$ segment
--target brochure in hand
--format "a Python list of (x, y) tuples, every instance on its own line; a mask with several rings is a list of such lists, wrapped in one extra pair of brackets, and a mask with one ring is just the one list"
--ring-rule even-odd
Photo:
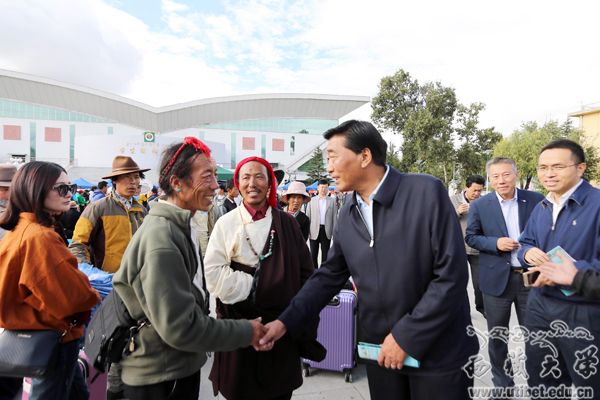
[[(362, 359), (368, 360), (377, 361), (381, 349), (381, 345), (363, 342), (358, 342), (358, 356)], [(408, 354), (404, 360), (404, 366), (416, 368), (420, 368), (420, 362), (409, 355)]]
[[(552, 263), (558, 264), (562, 264), (563, 260), (559, 256), (560, 253), (565, 257), (571, 259), (574, 263), (576, 260), (571, 257), (561, 246), (557, 246), (552, 249), (546, 253)], [(575, 291), (568, 289), (564, 286), (560, 288), (562, 293), (566, 296), (571, 296), (575, 294)]]

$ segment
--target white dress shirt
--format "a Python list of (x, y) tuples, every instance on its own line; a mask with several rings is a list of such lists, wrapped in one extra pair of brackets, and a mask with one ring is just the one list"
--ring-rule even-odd
[[(499, 200), (509, 237), (518, 242), (521, 233), (520, 231), (518, 206), (517, 189), (515, 189), (514, 197), (512, 199), (504, 200), (496, 191), (496, 195)], [(522, 267), (517, 256), (518, 249), (511, 251), (511, 265), (514, 267)]]
[(377, 186), (369, 196), (369, 205), (364, 201), (358, 193), (356, 193), (356, 197), (359, 207), (359, 209), (370, 234), (372, 241), (374, 241), (373, 224), (373, 200), (378, 191), (388, 175), (390, 167), (386, 165), (386, 170), (384, 175), (381, 180)]
[(572, 188), (563, 194), (560, 198), (558, 203), (554, 201), (554, 196), (553, 198), (552, 193), (548, 193), (546, 199), (553, 205), (552, 210), (552, 229), (554, 229), (558, 215), (566, 203), (569, 198), (576, 190), (580, 186), (583, 181), (581, 178), (580, 181)]

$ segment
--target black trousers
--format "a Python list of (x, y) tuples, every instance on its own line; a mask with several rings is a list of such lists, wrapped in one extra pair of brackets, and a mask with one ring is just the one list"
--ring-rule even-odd
[(14, 400), (16, 396), (22, 388), (23, 379), (21, 378), (0, 377), (0, 400)]
[(470, 398), (468, 388), (473, 386), (473, 379), (468, 377), (463, 370), (459, 368), (450, 372), (440, 373), (424, 376), (407, 375), (394, 370), (389, 370), (374, 364), (366, 364), (366, 368), (371, 400), (466, 400)]
[[(522, 274), (511, 271), (507, 287), (502, 295), (498, 296), (492, 296), (484, 293), (484, 300), (488, 332), (497, 327), (509, 328), (509, 324), (512, 304), (514, 303), (518, 321), (521, 326), (524, 324), (527, 307), (527, 301), (529, 292), (528, 288), (524, 287)], [(512, 366), (512, 360), (507, 365), (508, 351), (508, 344), (501, 339), (497, 338), (490, 338), (488, 345), (489, 356), (492, 369), (492, 381), (496, 387), (510, 387), (514, 386), (514, 381), (513, 377), (517, 366)]]
[(200, 371), (199, 371), (187, 377), (163, 382), (156, 384), (140, 386), (134, 386), (124, 385), (124, 393), (126, 398), (132, 400), (163, 400), (167, 399), (180, 400), (197, 400), (199, 395), (200, 383)]
[(327, 238), (324, 225), (320, 225), (319, 233), (316, 240), (310, 240), (310, 250), (313, 263), (315, 269), (319, 268), (318, 259), (319, 247), (320, 245), (322, 255), (321, 260), (322, 264), (327, 258), (327, 254), (330, 247), (331, 240)]
[(467, 255), (468, 260), (470, 267), (471, 274), (474, 293), (475, 304), (476, 310), (483, 314), (484, 312), (484, 308), (483, 295), (480, 289), (479, 284), (479, 255)]

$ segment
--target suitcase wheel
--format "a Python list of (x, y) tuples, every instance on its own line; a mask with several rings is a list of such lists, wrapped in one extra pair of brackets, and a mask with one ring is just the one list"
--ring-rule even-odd
[(308, 364), (304, 363), (302, 367), (303, 373), (303, 377), (310, 377), (311, 375), (310, 368)]
[(352, 381), (352, 375), (351, 371), (346, 371), (345, 374), (345, 382), (350, 383), (352, 383), (353, 379)]

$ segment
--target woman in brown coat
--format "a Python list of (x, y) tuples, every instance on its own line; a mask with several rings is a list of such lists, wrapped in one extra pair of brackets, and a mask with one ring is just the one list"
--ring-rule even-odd
[(54, 330), (65, 333), (60, 343), (56, 363), (43, 378), (33, 379), (30, 399), (68, 399), (74, 376), (78, 373), (77, 360), (79, 349), (79, 339), (83, 336), (84, 324), (89, 317), (89, 310), (101, 300), (98, 293), (92, 289), (86, 276), (78, 270), (76, 258), (70, 254), (63, 240), (53, 229), (61, 214), (69, 209), (71, 195), (74, 189), (64, 169), (57, 164), (45, 162), (31, 162), (24, 165), (16, 174), (13, 180), (7, 209), (0, 217), (0, 227), (9, 231), (0, 243), (0, 327), (13, 330)]

